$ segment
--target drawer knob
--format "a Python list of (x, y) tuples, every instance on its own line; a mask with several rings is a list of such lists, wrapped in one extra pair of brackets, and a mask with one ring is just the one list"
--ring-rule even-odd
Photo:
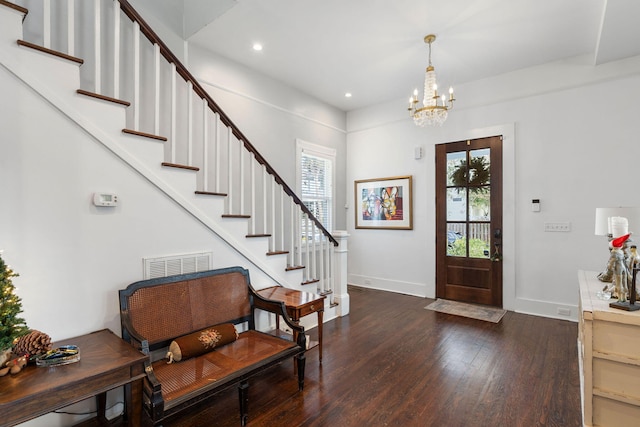
[(310, 308), (312, 309), (310, 310), (315, 310), (315, 306), (313, 305), (312, 304)]

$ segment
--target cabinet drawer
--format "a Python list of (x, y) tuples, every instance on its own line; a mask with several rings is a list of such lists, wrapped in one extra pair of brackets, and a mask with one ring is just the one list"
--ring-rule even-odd
[(640, 407), (631, 405), (599, 396), (594, 396), (593, 401), (593, 425), (607, 427), (637, 427), (640, 416)]
[(640, 340), (637, 339), (639, 328), (637, 325), (603, 321), (593, 321), (593, 351), (609, 354), (614, 354), (631, 358), (638, 358), (640, 354)]
[(640, 403), (640, 366), (605, 359), (593, 358), (593, 387), (596, 389), (617, 394), (624, 398), (633, 399)]
[(306, 305), (301, 307), (297, 310), (300, 318), (323, 309), (323, 300), (320, 300), (320, 301), (309, 304)]

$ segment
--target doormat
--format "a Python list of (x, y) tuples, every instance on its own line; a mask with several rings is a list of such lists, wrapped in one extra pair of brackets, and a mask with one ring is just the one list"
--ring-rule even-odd
[(465, 303), (441, 299), (438, 299), (424, 308), (427, 309), (443, 313), (471, 318), (495, 323), (499, 323), (506, 312), (506, 310), (498, 308)]

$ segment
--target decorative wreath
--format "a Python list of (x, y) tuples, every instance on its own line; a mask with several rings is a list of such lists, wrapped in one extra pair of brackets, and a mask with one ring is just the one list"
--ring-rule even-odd
[(467, 185), (472, 186), (480, 186), (487, 185), (490, 181), (490, 168), (486, 158), (484, 157), (472, 157), (467, 168), (467, 160), (462, 160), (460, 164), (451, 174), (450, 179), (454, 186), (462, 187)]

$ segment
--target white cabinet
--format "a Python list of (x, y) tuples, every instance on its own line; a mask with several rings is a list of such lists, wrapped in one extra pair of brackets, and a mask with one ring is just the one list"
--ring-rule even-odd
[(580, 293), (578, 345), (582, 399), (582, 409), (584, 426), (604, 426), (617, 427), (632, 426), (636, 427), (640, 425), (640, 311), (630, 312), (609, 307), (609, 301), (600, 300), (596, 296), (597, 290), (602, 290), (604, 283), (597, 279), (597, 272), (578, 271)]

